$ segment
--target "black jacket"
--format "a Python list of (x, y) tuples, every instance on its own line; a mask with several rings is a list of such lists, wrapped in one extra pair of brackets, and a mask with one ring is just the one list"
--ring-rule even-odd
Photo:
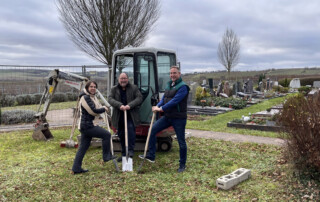
[[(126, 91), (127, 105), (129, 105), (131, 109), (127, 112), (130, 114), (132, 120), (133, 120), (135, 126), (139, 125), (140, 123), (140, 119), (139, 114), (140, 106), (142, 102), (142, 95), (139, 90), (139, 88), (135, 85), (129, 83), (126, 87)], [(112, 87), (108, 100), (109, 104), (113, 107), (112, 122), (112, 126), (118, 129), (120, 117), (120, 106), (124, 104), (121, 101), (121, 97), (120, 88), (119, 84)]]
[[(95, 115), (93, 115), (88, 112), (91, 108), (91, 111), (97, 114), (100, 114), (105, 112), (105, 108), (96, 108), (95, 104), (90, 97), (90, 96), (95, 96), (93, 95), (88, 94), (85, 92), (82, 93), (81, 93), (79, 97), (84, 97), (84, 101), (86, 102), (87, 106), (81, 104), (81, 108), (80, 127), (80, 131), (82, 130), (86, 130), (94, 127), (93, 120), (95, 119)], [(88, 107), (90, 108), (85, 108)]]

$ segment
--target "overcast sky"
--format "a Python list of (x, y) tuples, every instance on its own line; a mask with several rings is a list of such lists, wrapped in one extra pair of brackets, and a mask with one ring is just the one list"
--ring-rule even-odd
[[(299, 0), (234, 0), (230, 1), (220, 0), (161, 0), (161, 16), (144, 45), (176, 50), (183, 72), (224, 70), (223, 66), (217, 60), (217, 48), (227, 27), (231, 28), (240, 39), (241, 51), (240, 63), (236, 66), (234, 70), (254, 70), (276, 68), (298, 68), (319, 66), (320, 56), (320, 0), (303, 1)], [(68, 37), (59, 17), (54, 0), (1, 0), (0, 13), (0, 65), (93, 65), (102, 64), (79, 51)]]

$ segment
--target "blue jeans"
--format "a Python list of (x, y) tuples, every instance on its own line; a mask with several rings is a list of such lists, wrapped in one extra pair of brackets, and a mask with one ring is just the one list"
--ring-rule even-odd
[[(134, 151), (136, 137), (135, 128), (133, 121), (134, 120), (129, 119), (127, 120), (128, 134), (128, 149), (129, 155), (132, 155), (133, 157)], [(122, 156), (126, 156), (125, 139), (125, 130), (124, 123), (119, 123), (118, 132), (118, 136), (119, 136), (122, 149)]]
[(81, 143), (76, 155), (72, 169), (75, 172), (80, 172), (81, 170), (82, 162), (86, 152), (88, 149), (91, 143), (91, 141), (93, 137), (100, 138), (102, 139), (102, 156), (104, 161), (107, 161), (111, 159), (110, 141), (111, 135), (107, 130), (98, 126), (94, 126), (93, 128), (90, 128), (86, 130), (81, 130)]
[(185, 128), (187, 120), (188, 119), (180, 119), (168, 118), (164, 116), (162, 117), (156, 121), (152, 128), (152, 129), (149, 142), (149, 150), (147, 156), (148, 157), (153, 160), (155, 159), (156, 145), (157, 140), (156, 138), (156, 134), (161, 131), (171, 126), (173, 126), (174, 129), (178, 140), (180, 150), (180, 165), (184, 165), (186, 164), (187, 156), (187, 145), (185, 139)]

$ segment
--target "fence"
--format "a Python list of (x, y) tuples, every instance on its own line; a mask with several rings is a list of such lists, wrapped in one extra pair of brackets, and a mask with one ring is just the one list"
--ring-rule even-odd
[[(7, 65), (0, 65), (0, 104), (2, 115), (7, 111), (14, 110), (30, 110), (37, 111), (39, 103), (35, 104), (31, 101), (29, 102), (24, 98), (29, 97), (39, 97), (43, 92), (50, 72), (55, 69), (59, 69), (60, 71), (72, 73), (86, 77), (97, 82), (99, 89), (103, 95), (107, 95), (108, 79), (108, 68), (106, 65), (90, 66), (29, 66)], [(75, 107), (76, 102), (68, 102), (68, 105), (63, 104), (59, 99), (55, 101), (61, 103), (61, 109), (49, 110), (47, 117), (49, 123), (57, 124), (62, 123), (60, 124), (72, 123), (72, 107)], [(80, 93), (75, 89), (63, 84), (59, 84), (56, 91), (55, 95), (62, 94), (67, 98), (61, 101), (70, 101), (67, 95), (74, 95)], [(9, 106), (5, 106), (5, 97), (11, 99), (11, 103)], [(10, 127), (7, 125), (3, 125), (3, 121), (1, 121), (0, 129), (4, 127)], [(21, 102), (21, 99), (25, 99), (25, 102)], [(31, 96), (24, 96), (29, 95)]]

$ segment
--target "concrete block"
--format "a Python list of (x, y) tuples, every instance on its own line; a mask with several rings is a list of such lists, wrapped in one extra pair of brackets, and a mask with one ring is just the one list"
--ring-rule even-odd
[(227, 175), (225, 175), (217, 179), (216, 182), (217, 187), (222, 189), (227, 190), (247, 179), (251, 176), (251, 171), (248, 169), (242, 168), (240, 168)]

